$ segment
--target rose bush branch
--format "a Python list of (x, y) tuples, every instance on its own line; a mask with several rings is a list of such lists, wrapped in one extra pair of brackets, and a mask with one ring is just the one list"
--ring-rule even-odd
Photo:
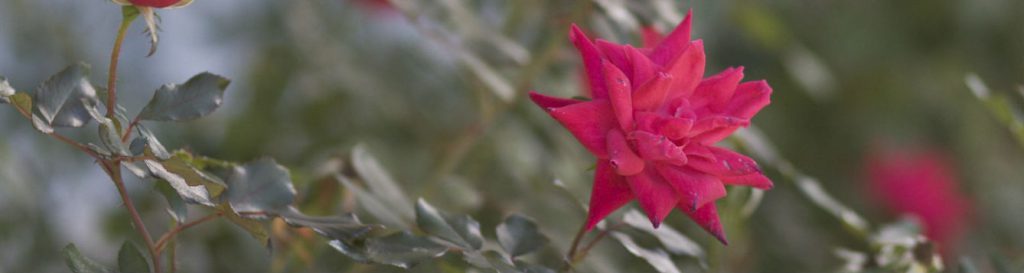
[(174, 228), (168, 231), (158, 239), (156, 243), (154, 248), (159, 252), (163, 251), (165, 246), (169, 241), (174, 240), (177, 235), (187, 229), (218, 218), (222, 216), (223, 212), (218, 211), (197, 220), (184, 224), (175, 226)]

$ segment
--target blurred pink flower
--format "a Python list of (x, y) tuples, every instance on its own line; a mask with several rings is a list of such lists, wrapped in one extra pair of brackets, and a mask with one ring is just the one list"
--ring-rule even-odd
[(902, 151), (890, 149), (877, 149), (867, 158), (867, 173), (870, 177), (869, 190), (887, 210), (894, 214), (909, 214), (918, 218), (922, 223), (926, 236), (940, 244), (946, 252), (957, 243), (966, 230), (969, 221), (970, 201), (959, 192), (954, 168), (949, 162), (945, 154), (935, 150), (921, 151)]
[(372, 12), (379, 16), (401, 15), (400, 12), (390, 0), (353, 0), (356, 5), (370, 12)]
[(741, 185), (769, 189), (773, 185), (752, 159), (732, 151), (713, 146), (739, 128), (749, 125), (751, 118), (768, 103), (771, 89), (765, 81), (741, 82), (743, 68), (729, 68), (717, 75), (704, 78), (705, 60), (702, 40), (690, 41), (691, 14), (665, 38), (655, 31), (644, 31), (645, 45), (642, 49), (601, 40), (591, 41), (576, 25), (572, 27), (570, 38), (582, 56), (591, 100), (576, 100), (553, 97), (531, 92), (531, 99), (565, 127), (598, 159), (586, 228), (591, 229), (605, 217), (635, 198), (656, 228), (675, 207), (679, 209), (722, 242), (726, 242), (714, 201), (726, 195), (725, 185)]

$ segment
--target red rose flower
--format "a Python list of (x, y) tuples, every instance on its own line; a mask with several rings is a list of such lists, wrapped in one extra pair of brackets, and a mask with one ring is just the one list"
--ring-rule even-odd
[(772, 183), (749, 157), (713, 145), (741, 127), (748, 126), (755, 113), (769, 104), (771, 89), (765, 81), (741, 82), (743, 68), (730, 68), (717, 75), (703, 79), (705, 58), (702, 40), (690, 41), (691, 14), (665, 38), (655, 31), (644, 31), (644, 49), (600, 40), (592, 41), (576, 26), (571, 27), (570, 39), (581, 53), (592, 100), (586, 101), (558, 98), (530, 92), (531, 99), (565, 127), (598, 159), (586, 228), (590, 230), (605, 217), (635, 198), (656, 228), (675, 207), (679, 209), (722, 242), (726, 243), (714, 201), (726, 195), (725, 185), (741, 185), (770, 190)]
[(141, 7), (163, 8), (176, 7), (182, 7), (189, 4), (194, 0), (112, 0), (116, 3), (123, 5), (133, 5)]
[(871, 192), (884, 207), (893, 214), (909, 214), (918, 218), (923, 226), (925, 235), (943, 246), (943, 252), (947, 254), (965, 232), (969, 220), (970, 202), (958, 191), (954, 169), (945, 155), (937, 151), (899, 151), (877, 149), (867, 157), (867, 173), (870, 179), (868, 185)]

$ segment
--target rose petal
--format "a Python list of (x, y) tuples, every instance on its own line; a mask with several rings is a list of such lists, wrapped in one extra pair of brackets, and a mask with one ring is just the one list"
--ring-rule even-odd
[[(685, 213), (695, 222), (705, 230), (711, 234), (723, 244), (728, 246), (728, 242), (720, 222), (715, 203), (709, 203), (700, 207), (695, 211), (691, 211), (684, 209), (680, 209)], [(681, 207), (685, 207), (687, 204), (680, 204)]]
[(714, 154), (708, 149), (708, 146), (700, 145), (688, 145), (683, 148), (685, 152), (689, 158), (700, 158), (708, 160), (715, 160)]
[(615, 174), (608, 160), (599, 160), (596, 166), (594, 182), (590, 199), (586, 226), (586, 230), (590, 230), (604, 218), (633, 199), (632, 191), (623, 177)]
[(740, 128), (749, 126), (751, 122), (747, 119), (743, 119), (729, 116), (717, 115), (713, 115), (696, 122), (688, 133), (691, 137), (691, 141), (703, 145), (712, 145), (724, 139)]
[(673, 77), (667, 73), (659, 72), (654, 78), (639, 87), (633, 95), (633, 107), (635, 111), (652, 111), (660, 107), (665, 101), (670, 88), (674, 81)]
[(758, 112), (770, 103), (770, 96), (772, 90), (765, 80), (758, 80), (760, 81), (746, 82), (739, 84), (732, 98), (722, 107), (716, 110), (721, 113), (745, 119), (750, 119)]
[[(135, 5), (145, 7), (163, 8), (172, 6), (177, 5), (181, 5), (179, 0), (129, 0)], [(192, 1), (184, 1), (187, 3)]]
[(604, 81), (602, 73), (601, 62), (601, 57), (597, 49), (591, 41), (581, 29), (577, 25), (573, 24), (571, 28), (570, 39), (580, 53), (592, 90), (592, 95), (594, 99), (602, 99), (607, 97), (607, 91), (604, 85)]
[(706, 116), (696, 121), (687, 134), (692, 138), (692, 141), (705, 145), (711, 145), (719, 141), (730, 134), (735, 130), (741, 127), (749, 126), (750, 121), (748, 120), (735, 117), (720, 115), (714, 115), (710, 116)]
[(661, 70), (660, 66), (650, 61), (647, 56), (642, 53), (637, 49), (628, 45), (624, 47), (624, 51), (632, 67), (632, 88), (637, 89), (639, 88), (655, 77), (657, 73)]
[(681, 198), (679, 204), (679, 208), (692, 212), (703, 206), (720, 198), (726, 196), (726, 190), (720, 180), (713, 176), (695, 171), (691, 169), (664, 164), (655, 164), (655, 167), (665, 180), (680, 194)]
[(630, 137), (636, 141), (636, 146), (639, 153), (644, 159), (651, 161), (664, 161), (670, 164), (680, 166), (687, 163), (687, 158), (684, 150), (664, 136), (656, 135), (642, 131), (635, 131), (631, 133)]
[(739, 176), (727, 177), (720, 177), (722, 182), (727, 185), (748, 186), (764, 190), (769, 190), (773, 188), (773, 184), (770, 179), (765, 176), (761, 173), (756, 173), (752, 174)]
[(558, 108), (551, 109), (549, 113), (553, 118), (557, 120), (577, 138), (584, 147), (599, 158), (607, 158), (608, 154), (607, 151), (606, 136), (607, 132), (616, 126), (615, 118), (608, 100), (601, 99), (592, 101), (578, 103)]
[(625, 75), (630, 75), (633, 73), (633, 69), (626, 52), (625, 46), (609, 42), (598, 38), (594, 43), (604, 57), (606, 61), (609, 61), (622, 71)]
[(617, 174), (625, 176), (635, 175), (643, 170), (645, 166), (644, 160), (637, 155), (630, 147), (630, 146), (622, 132), (616, 129), (608, 130), (607, 138), (609, 158), (612, 166), (616, 171)]
[(632, 131), (634, 126), (633, 121), (633, 110), (631, 96), (630, 81), (615, 65), (610, 62), (604, 62), (604, 72), (606, 81), (606, 85), (608, 89), (610, 101), (620, 128), (625, 131)]
[(666, 117), (662, 119), (657, 130), (658, 133), (674, 141), (682, 139), (686, 136), (694, 124), (694, 120), (689, 118)]
[(692, 10), (690, 10), (682, 22), (676, 26), (672, 32), (654, 48), (650, 55), (650, 59), (656, 63), (664, 66), (674, 60), (689, 46), (692, 23)]
[[(663, 40), (663, 35), (653, 26), (649, 25), (641, 28), (641, 36), (643, 43), (643, 48), (650, 48), (654, 47)], [(687, 40), (689, 39), (687, 36)]]
[(692, 107), (698, 108), (709, 104), (716, 105), (724, 105), (732, 98), (736, 89), (743, 77), (743, 67), (729, 68), (718, 74), (704, 79), (697, 87), (690, 99)]
[(692, 137), (691, 140), (701, 145), (712, 145), (721, 141), (729, 136), (737, 130), (742, 127), (746, 127), (749, 123), (748, 121), (742, 125), (738, 126), (728, 126), (718, 127), (700, 134)]
[(688, 48), (667, 66), (667, 71), (674, 79), (671, 86), (666, 101), (672, 101), (679, 98), (686, 98), (690, 96), (701, 81), (704, 73), (705, 65), (705, 57), (703, 43), (700, 39), (692, 42)]
[(762, 172), (754, 160), (746, 156), (720, 147), (708, 146), (707, 148), (715, 158), (708, 159), (703, 157), (697, 158), (691, 158), (687, 166), (695, 169), (721, 178), (730, 177), (737, 177), (746, 176), (754, 174), (761, 174)]
[(679, 197), (671, 185), (664, 181), (654, 168), (648, 168), (636, 175), (626, 177), (627, 182), (634, 196), (637, 198), (641, 208), (645, 211), (654, 227), (657, 228), (664, 219), (678, 203)]
[(583, 101), (578, 100), (555, 97), (542, 94), (532, 91), (530, 91), (529, 94), (530, 99), (537, 105), (547, 112), (554, 108), (558, 108), (578, 103)]
[(721, 147), (709, 146), (708, 149), (717, 159), (725, 165), (729, 171), (727, 174), (731, 176), (736, 176), (745, 175), (762, 172), (757, 163), (752, 159), (746, 156), (730, 150)]

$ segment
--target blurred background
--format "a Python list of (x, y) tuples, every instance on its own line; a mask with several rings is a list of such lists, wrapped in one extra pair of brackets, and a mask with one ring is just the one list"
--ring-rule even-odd
[[(588, 197), (593, 159), (566, 131), (525, 98), (528, 90), (566, 97), (581, 95), (579, 58), (566, 36), (573, 21), (602, 39), (639, 45), (639, 28), (648, 24), (666, 32), (682, 19), (687, 9), (694, 9), (694, 37), (705, 40), (709, 75), (730, 66), (744, 66), (747, 80), (766, 79), (774, 89), (772, 104), (754, 118), (755, 134), (804, 176), (813, 178), (841, 204), (864, 217), (872, 232), (909, 214), (923, 233), (938, 243), (949, 272), (963, 272), (956, 265), (968, 260), (982, 272), (1023, 272), (1024, 257), (1024, 147), (964, 81), (971, 74), (975, 89), (1005, 99), (1010, 110), (1021, 108), (1024, 79), (1024, 0), (715, 1), (627, 0), (561, 1), (527, 0), (351, 1), (295, 1), (199, 0), (184, 9), (161, 10), (161, 43), (155, 56), (145, 58), (149, 45), (140, 22), (133, 25), (122, 55), (119, 93), (130, 114), (137, 113), (160, 84), (182, 82), (198, 72), (210, 71), (233, 79), (221, 110), (192, 123), (149, 124), (169, 148), (240, 162), (270, 155), (291, 168), (303, 204), (325, 203), (328, 211), (360, 210), (343, 187), (321, 180), (323, 166), (362, 144), (403, 187), (410, 200), (421, 197), (448, 211), (471, 214), (480, 221), (488, 238), (504, 215), (515, 212), (537, 219), (553, 245), (527, 258), (554, 267), (585, 215), (577, 204)], [(4, 107), (0, 116), (0, 272), (66, 272), (59, 250), (71, 241), (96, 260), (112, 263), (123, 240), (135, 236), (113, 186), (89, 157), (39, 134), (12, 109)], [(719, 204), (731, 243), (723, 247), (677, 212), (666, 223), (702, 246), (702, 255), (672, 255), (674, 264), (684, 272), (833, 272), (849, 262), (840, 253), (873, 251), (864, 236), (853, 232), (775, 165), (761, 161), (777, 187), (762, 194), (735, 187)], [(30, 90), (67, 65), (81, 61), (93, 64), (93, 83), (105, 83), (107, 60), (120, 16), (119, 6), (103, 0), (4, 0), (0, 2), (0, 71), (18, 91)], [(391, 272), (396, 268), (355, 264), (321, 242), (273, 223), (274, 247), (269, 252), (241, 230), (220, 220), (182, 234), (178, 262), (180, 272)], [(594, 251), (578, 272), (657, 272), (610, 238)], [(131, 178), (129, 188), (151, 227), (160, 231), (168, 222), (163, 199), (152, 188), (153, 182)], [(452, 272), (440, 261), (415, 267), (415, 272)], [(93, 130), (68, 131), (76, 139), (90, 140)], [(637, 243), (655, 249), (657, 240), (637, 237)], [(747, 147), (741, 139), (723, 144)]]

